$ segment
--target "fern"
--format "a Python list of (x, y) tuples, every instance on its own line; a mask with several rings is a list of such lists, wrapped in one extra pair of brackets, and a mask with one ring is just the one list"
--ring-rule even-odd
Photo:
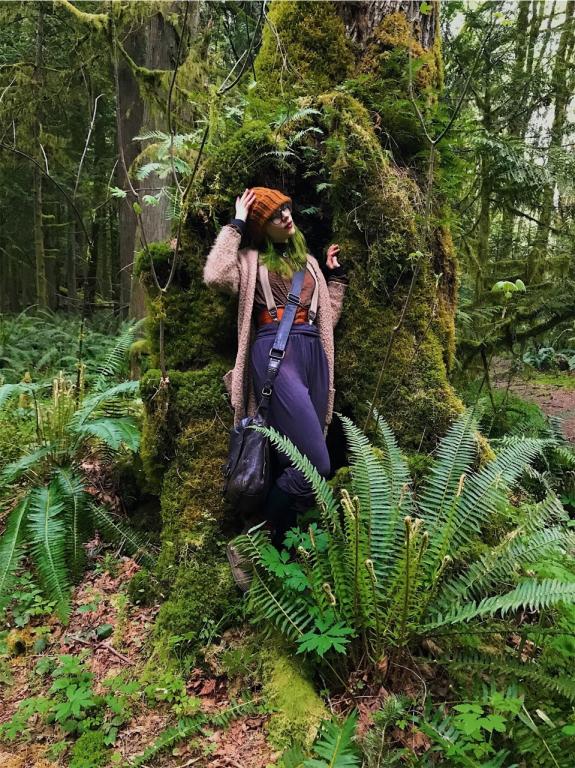
[(307, 457), (303, 455), (289, 439), (283, 436), (272, 427), (251, 427), (269, 436), (271, 443), (288, 457), (294, 466), (299, 469), (310, 484), (322, 513), (325, 522), (331, 530), (341, 531), (341, 526), (339, 518), (338, 504), (332, 490)]
[(353, 712), (341, 725), (334, 721), (325, 722), (322, 726), (317, 739), (313, 746), (313, 750), (319, 757), (305, 760), (303, 764), (304, 768), (355, 768), (362, 765), (354, 741), (354, 737), (357, 724), (357, 713)]
[(29, 498), (25, 498), (16, 505), (9, 515), (4, 533), (0, 542), (0, 597), (6, 595), (12, 582), (14, 573), (22, 558), (24, 549), (23, 545), (25, 537), (25, 527), (27, 520)]
[(58, 468), (56, 472), (56, 480), (59, 486), (63, 501), (66, 516), (67, 548), (71, 577), (76, 581), (80, 578), (86, 559), (84, 544), (92, 533), (93, 529), (93, 523), (89, 514), (88, 504), (91, 496), (86, 492), (82, 478), (65, 468)]
[(153, 565), (153, 560), (149, 553), (149, 542), (130, 528), (108, 512), (104, 507), (91, 503), (89, 505), (94, 525), (100, 529), (111, 541), (121, 543), (131, 555), (131, 556), (149, 566)]
[(115, 341), (114, 345), (103, 362), (98, 365), (98, 374), (93, 386), (94, 391), (100, 392), (108, 386), (111, 379), (119, 375), (126, 361), (130, 347), (133, 342), (136, 333), (141, 326), (142, 321), (135, 323), (129, 323)]
[(59, 484), (54, 480), (46, 487), (35, 488), (29, 493), (27, 522), (31, 550), (44, 587), (48, 596), (56, 602), (56, 610), (62, 620), (66, 623), (70, 609), (70, 584), (65, 559), (65, 543), (66, 531), (63, 517), (64, 503)]
[(289, 440), (270, 429), (263, 429), (277, 449), (284, 452), (312, 485), (320, 511), (321, 523), (304, 532), (290, 534), (289, 542), (297, 550), (297, 561), (291, 564), (279, 557), (271, 558), (269, 540), (259, 531), (242, 538), (242, 551), (254, 566), (254, 580), (249, 600), (256, 619), (274, 626), (298, 648), (318, 657), (339, 657), (335, 664), (341, 664), (343, 652), (351, 659), (364, 655), (375, 662), (395, 647), (414, 651), (424, 638), (447, 633), (451, 628), (464, 625), (466, 634), (472, 634), (478, 621), (493, 618), (511, 630), (517, 610), (541, 611), (564, 602), (575, 603), (575, 584), (552, 579), (523, 578), (529, 567), (543, 557), (557, 558), (572, 550), (575, 540), (565, 525), (565, 513), (553, 492), (526, 511), (524, 521), (495, 545), (455, 570), (451, 564), (463, 558), (462, 551), (507, 501), (508, 491), (543, 448), (540, 440), (508, 441), (496, 457), (477, 471), (477, 425), (471, 410), (461, 415), (438, 446), (436, 461), (418, 496), (413, 493), (407, 467), (390, 429), (377, 413), (377, 449), (347, 417), (341, 417), (349, 447), (351, 487), (342, 489), (339, 502), (330, 486)]

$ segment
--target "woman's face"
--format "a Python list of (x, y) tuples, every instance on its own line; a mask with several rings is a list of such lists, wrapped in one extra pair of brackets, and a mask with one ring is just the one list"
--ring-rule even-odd
[(291, 207), (286, 203), (276, 210), (272, 216), (266, 223), (264, 229), (265, 234), (274, 242), (286, 242), (295, 232), (295, 227), (291, 213)]

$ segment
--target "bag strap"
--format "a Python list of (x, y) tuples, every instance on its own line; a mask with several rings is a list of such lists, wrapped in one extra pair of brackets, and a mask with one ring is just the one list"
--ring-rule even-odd
[(290, 291), (274, 341), (269, 353), (269, 359), (266, 377), (261, 394), (262, 396), (257, 411), (266, 415), (273, 389), (274, 383), (284, 356), (290, 332), (300, 300), (300, 296), (305, 276), (305, 268), (294, 274)]

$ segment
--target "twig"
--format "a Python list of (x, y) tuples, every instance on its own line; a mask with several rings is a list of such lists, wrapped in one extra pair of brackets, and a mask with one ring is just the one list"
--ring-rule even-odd
[(100, 93), (96, 98), (94, 102), (94, 106), (92, 118), (87, 135), (85, 144), (83, 152), (80, 161), (73, 194), (73, 198), (75, 199), (79, 182), (80, 177), (83, 164), (88, 148), (92, 132), (94, 127), (97, 111), (98, 100), (104, 95)]
[(95, 649), (99, 648), (103, 648), (111, 653), (130, 666), (134, 666), (134, 662), (124, 655), (119, 652), (107, 643), (103, 641), (99, 642), (92, 641), (88, 641), (73, 635), (69, 637), (74, 641), (84, 645)]

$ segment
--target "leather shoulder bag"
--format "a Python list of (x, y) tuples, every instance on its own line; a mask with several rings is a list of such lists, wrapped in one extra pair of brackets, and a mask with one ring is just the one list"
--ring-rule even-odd
[(236, 507), (254, 509), (264, 503), (271, 485), (270, 450), (269, 437), (250, 427), (255, 426), (267, 426), (267, 416), (274, 385), (285, 351), (299, 302), (305, 274), (305, 270), (300, 270), (294, 274), (287, 302), (272, 346), (270, 350), (266, 379), (262, 388), (260, 401), (255, 415), (243, 418), (239, 424), (230, 431), (229, 454), (225, 472), (223, 495), (228, 502)]

